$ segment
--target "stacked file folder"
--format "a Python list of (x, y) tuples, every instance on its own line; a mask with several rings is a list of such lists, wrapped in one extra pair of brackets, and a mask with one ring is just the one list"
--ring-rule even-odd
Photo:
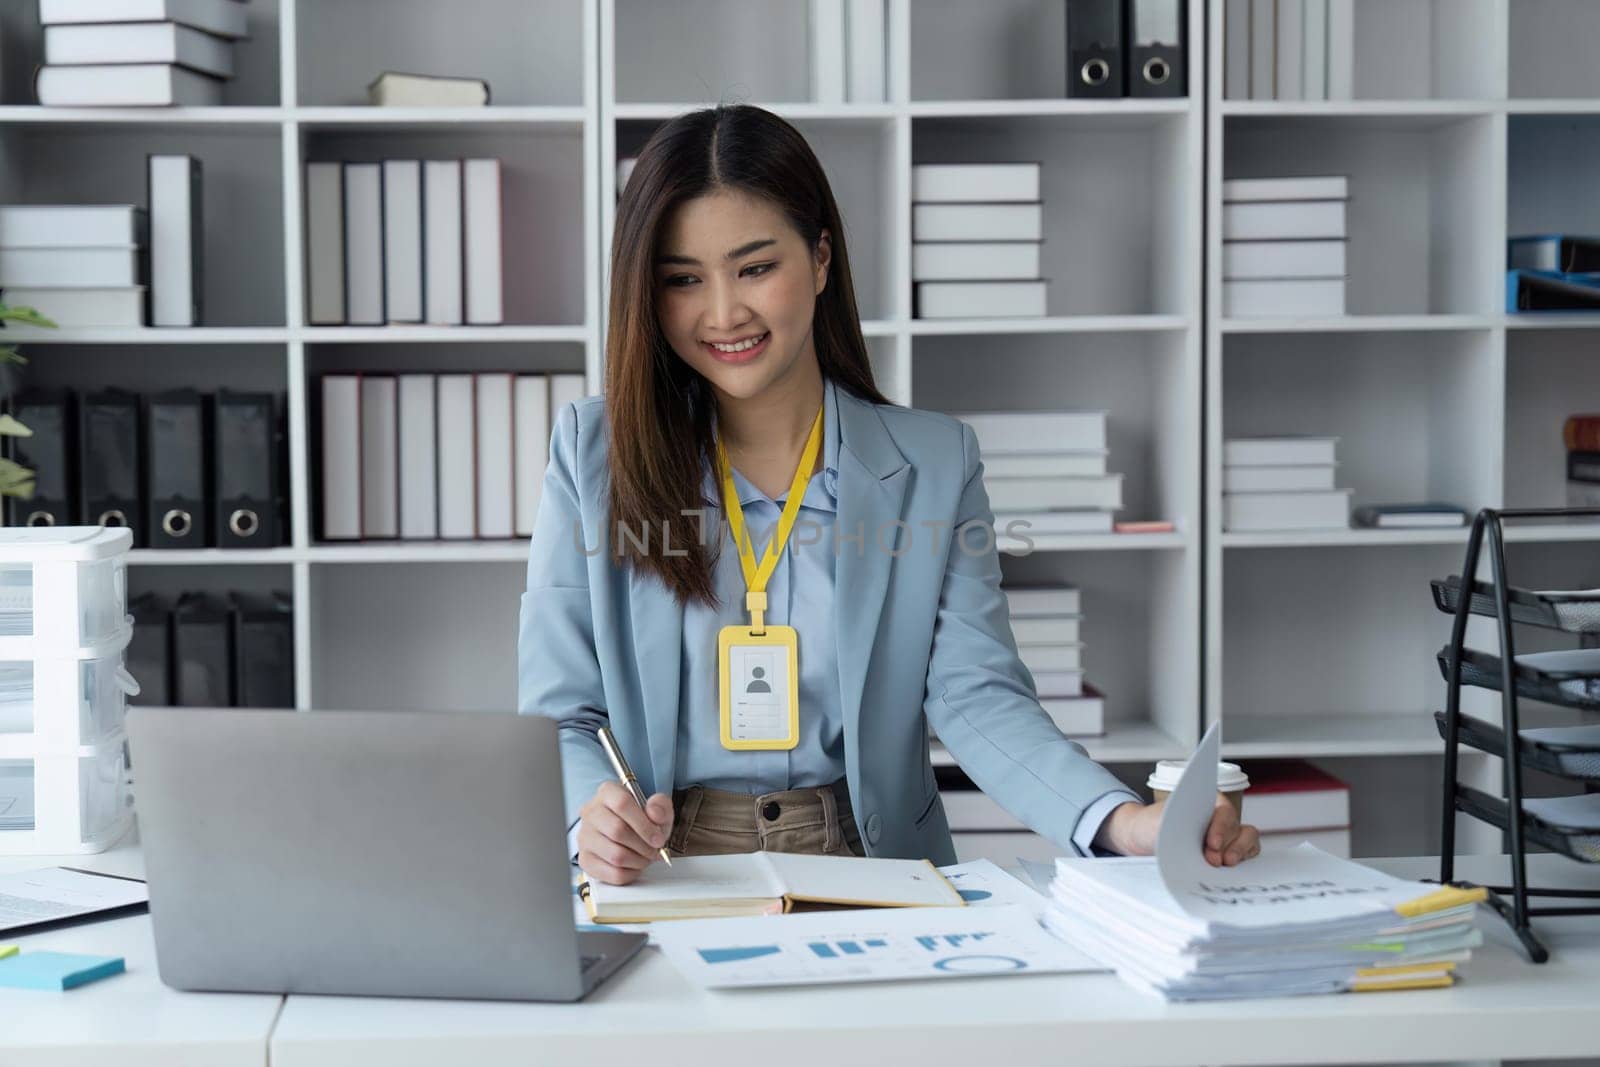
[(1215, 869), (1200, 890), (1172, 892), (1152, 858), (1058, 859), (1045, 926), (1112, 969), (1133, 986), (1171, 1000), (1208, 1000), (1449, 986), (1482, 938), (1472, 918), (1484, 891), (1444, 888), (1395, 878), (1304, 844), (1282, 853), (1264, 854), (1239, 868)]
[(1223, 315), (1229, 317), (1344, 315), (1346, 307), (1348, 178), (1341, 176), (1295, 178), (1234, 179), (1223, 182)]
[(1032, 676), (1040, 704), (1063, 733), (1072, 736), (1098, 736), (1104, 733), (1104, 697), (1085, 682), (1083, 660), (1081, 590), (1071, 585), (1005, 587), (1012, 631), (1022, 662)]
[(1123, 506), (1123, 475), (1107, 472), (1107, 414), (1103, 411), (1042, 411), (1026, 412), (966, 413), (955, 416), (971, 426), (978, 439), (990, 505), (995, 517), (996, 537), (1112, 532), (1114, 513)]
[(1350, 100), (1355, 94), (1354, 42), (1357, 0), (1225, 0), (1224, 95), (1226, 99), (1289, 100)]
[(234, 42), (247, 36), (247, 7), (244, 0), (39, 0), (40, 23), (43, 27), (45, 65), (37, 72), (36, 91), (40, 105), (54, 106), (217, 106), (223, 102), (222, 85), (234, 75)]
[(1337, 437), (1288, 436), (1237, 438), (1224, 441), (1223, 472), (1224, 529), (1233, 532), (1246, 532), (1344, 528), (1350, 526), (1350, 489), (1335, 487)]
[(531, 536), (540, 497), (553, 418), (563, 406), (586, 395), (583, 374), (476, 373), (472, 374), (328, 374), (321, 379), (322, 537), (326, 540), (402, 539), (501, 539)]
[(1045, 316), (1047, 285), (1041, 274), (1043, 211), (1040, 196), (1040, 163), (917, 164), (913, 166), (912, 240), (915, 316), (922, 318)]
[(286, 505), (282, 402), (276, 394), (220, 390), (210, 395), (186, 388), (142, 395), (114, 388), (80, 393), (55, 389), (24, 391), (11, 399), (8, 411), (32, 431), (31, 435), (6, 437), (9, 458), (37, 472), (33, 496), (7, 500), (7, 521), (13, 525), (36, 526), (100, 525), (131, 527), (134, 547), (163, 549), (270, 548), (283, 543)]
[(235, 591), (223, 595), (187, 590), (174, 601), (159, 593), (144, 593), (129, 600), (128, 609), (135, 625), (127, 651), (127, 667), (142, 687), (134, 703), (155, 706), (294, 708), (293, 603), (288, 593), (279, 591), (263, 594)]
[(382, 162), (313, 162), (306, 169), (308, 320), (313, 325), (374, 325), (404, 323), (496, 325), (504, 322), (502, 291), (501, 162), (494, 158), (458, 160), (386, 160)]

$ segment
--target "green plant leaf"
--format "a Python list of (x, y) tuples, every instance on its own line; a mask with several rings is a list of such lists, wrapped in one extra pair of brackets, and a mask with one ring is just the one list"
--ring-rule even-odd
[(0, 304), (0, 322), (16, 322), (22, 324), (45, 328), (58, 328), (56, 323), (42, 315), (33, 308), (23, 307), (13, 307)]
[(27, 498), (31, 498), (35, 490), (35, 477), (33, 471), (10, 459), (0, 458), (0, 495)]
[(26, 365), (29, 361), (23, 356), (13, 347), (5, 345), (0, 345), (0, 365), (8, 364), (21, 365)]
[(33, 431), (10, 414), (0, 414), (0, 435), (23, 437), (33, 437)]

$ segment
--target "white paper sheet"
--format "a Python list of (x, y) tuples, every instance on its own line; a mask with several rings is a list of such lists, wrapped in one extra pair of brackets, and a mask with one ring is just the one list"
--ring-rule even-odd
[(1048, 898), (986, 858), (938, 868), (969, 907), (989, 907), (1020, 906), (1036, 917), (1040, 915), (1048, 905)]
[(653, 927), (650, 938), (689, 979), (706, 989), (965, 977), (979, 975), (1082, 972), (1108, 970), (1045, 931), (1025, 907), (1012, 905), (978, 909), (956, 908), (879, 909), (804, 913), (766, 917), (681, 921)]
[(148, 898), (147, 885), (142, 882), (84, 873), (63, 868), (46, 868), (0, 876), (0, 932), (146, 902)]

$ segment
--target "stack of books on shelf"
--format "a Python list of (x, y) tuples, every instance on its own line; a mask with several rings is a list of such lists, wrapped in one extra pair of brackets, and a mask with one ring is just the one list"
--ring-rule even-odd
[(222, 104), (222, 84), (234, 75), (234, 42), (247, 36), (247, 4), (242, 0), (39, 0), (39, 20), (43, 27), (45, 64), (38, 71), (35, 89), (41, 106), (214, 106)]
[(1549, 234), (1508, 238), (1506, 308), (1507, 313), (1547, 310), (1600, 310), (1600, 237)]
[(0, 205), (0, 293), (10, 306), (30, 307), (62, 328), (137, 327), (149, 324), (161, 327), (198, 325), (201, 318), (201, 251), (203, 240), (200, 161), (189, 155), (151, 155), (147, 157), (148, 208), (132, 205)]
[(141, 326), (145, 323), (146, 261), (150, 219), (144, 208), (131, 205), (0, 205), (0, 298), (10, 306), (30, 307), (63, 328)]
[(1223, 182), (1223, 315), (1229, 317), (1335, 316), (1346, 313), (1346, 255), (1348, 180), (1344, 175), (1300, 178), (1231, 179)]
[(321, 381), (322, 536), (323, 540), (438, 539), (504, 539), (531, 536), (543, 482), (553, 418), (565, 404), (585, 397), (583, 374), (462, 373), (458, 374), (326, 374)]
[(1224, 32), (1224, 97), (1231, 100), (1348, 100), (1354, 96), (1354, 24), (1356, 0), (1226, 0)]
[(477, 107), (489, 105), (490, 89), (487, 82), (480, 79), (448, 77), (392, 71), (385, 71), (367, 86), (369, 105), (383, 107)]
[(502, 296), (501, 161), (493, 158), (458, 160), (387, 160), (380, 162), (313, 162), (306, 167), (308, 321), (313, 325), (458, 324), (486, 325), (504, 322)]
[(1224, 508), (1223, 529), (1232, 532), (1251, 532), (1349, 528), (1351, 490), (1335, 487), (1337, 437), (1286, 436), (1234, 438), (1224, 441), (1223, 500)]
[(913, 166), (912, 213), (914, 316), (921, 318), (1017, 317), (1046, 315), (1047, 282), (1040, 276), (1043, 209), (1040, 197), (1040, 163), (917, 164)]
[(7, 498), (7, 523), (20, 526), (102, 525), (131, 527), (134, 547), (165, 549), (257, 549), (281, 546), (286, 527), (285, 442), (282, 398), (272, 393), (220, 391), (208, 394), (185, 388), (145, 394), (111, 388), (80, 393), (62, 389), (29, 389), (10, 398), (7, 411), (30, 430), (30, 436), (7, 436), (7, 456), (37, 473), (32, 498)]
[(996, 536), (1022, 537), (1035, 534), (1112, 533), (1114, 513), (1123, 506), (1123, 475), (1107, 472), (1107, 414), (1103, 411), (1042, 411), (1038, 412), (963, 413), (955, 416), (970, 426), (977, 437)]
[(1070, 736), (1099, 736), (1104, 734), (1104, 696), (1085, 681), (1083, 659), (1081, 591), (1073, 585), (1005, 587), (1012, 631), (1022, 662), (1033, 678), (1039, 702), (1062, 732)]
[(1571, 507), (1600, 507), (1600, 414), (1570, 416), (1563, 426), (1563, 438), (1567, 450), (1566, 463), (1566, 506)]
[(1263, 852), (1277, 852), (1308, 842), (1330, 855), (1347, 858), (1351, 855), (1350, 830), (1350, 789), (1347, 783), (1303, 760), (1253, 760), (1244, 767), (1250, 784), (1244, 796), (1244, 819), (1260, 831)]

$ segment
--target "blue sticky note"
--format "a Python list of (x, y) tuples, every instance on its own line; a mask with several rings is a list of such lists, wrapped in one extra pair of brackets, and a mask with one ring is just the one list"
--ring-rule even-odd
[(0, 960), (0, 987), (61, 991), (124, 972), (124, 958), (42, 951), (23, 953)]

